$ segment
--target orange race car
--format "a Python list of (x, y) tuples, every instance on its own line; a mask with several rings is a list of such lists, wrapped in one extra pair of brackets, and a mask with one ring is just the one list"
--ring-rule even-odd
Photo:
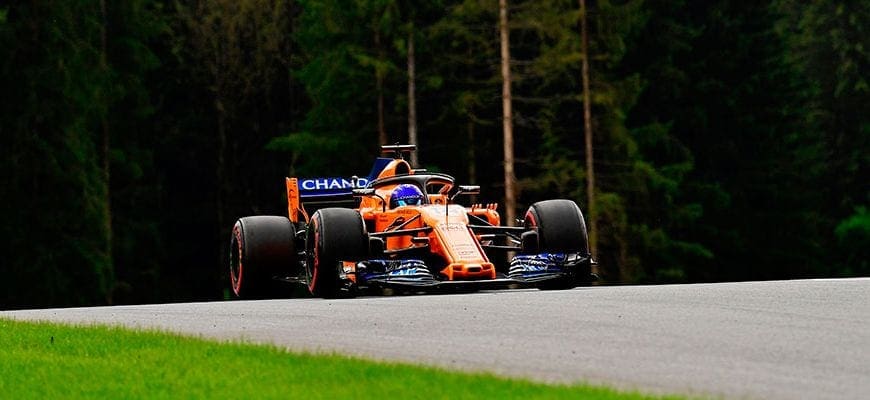
[(457, 197), (479, 194), (479, 186), (455, 185), (453, 176), (412, 168), (403, 156), (416, 148), (411, 145), (382, 146), (392, 157), (378, 157), (368, 178), (286, 178), (288, 216), (250, 216), (239, 219), (233, 227), (230, 256), (230, 278), (234, 293), (241, 297), (262, 297), (281, 295), (274, 290), (281, 282), (304, 284), (312, 295), (322, 297), (344, 297), (371, 290), (414, 292), (438, 290), (475, 290), (483, 288), (534, 287), (545, 289), (563, 289), (591, 283), (593, 278), (584, 217), (574, 201), (560, 199), (536, 202), (527, 209), (522, 226), (502, 226), (496, 204), (462, 206), (455, 203)]

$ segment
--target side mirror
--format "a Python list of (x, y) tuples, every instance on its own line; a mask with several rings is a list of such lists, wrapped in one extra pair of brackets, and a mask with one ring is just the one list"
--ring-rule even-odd
[(360, 188), (358, 189), (352, 189), (352, 195), (355, 196), (360, 197), (374, 195), (375, 193), (375, 189), (369, 188)]
[(377, 194), (375, 189), (371, 188), (360, 188), (356, 189), (352, 189), (351, 192), (354, 197), (365, 197), (372, 196), (376, 197), (381, 200), (382, 210), (384, 213), (386, 210), (386, 200), (381, 196)]
[(476, 195), (480, 194), (480, 186), (476, 185), (461, 185), (458, 186), (455, 194), (450, 197), (451, 203), (458, 195)]
[(480, 194), (480, 186), (478, 185), (461, 185), (460, 184), (459, 189), (457, 194), (463, 194), (476, 195)]

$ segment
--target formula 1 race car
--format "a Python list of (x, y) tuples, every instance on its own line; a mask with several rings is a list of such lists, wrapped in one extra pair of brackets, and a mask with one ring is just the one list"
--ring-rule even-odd
[(502, 226), (496, 204), (462, 206), (455, 203), (456, 197), (479, 194), (479, 186), (455, 185), (453, 176), (411, 168), (404, 156), (416, 148), (412, 145), (382, 146), (393, 157), (378, 157), (368, 177), (303, 179), (286, 177), (288, 216), (250, 216), (239, 219), (233, 227), (230, 252), (230, 275), (233, 292), (240, 297), (266, 297), (275, 295), (275, 285), (280, 282), (304, 284), (312, 295), (325, 298), (346, 297), (369, 291), (393, 292), (470, 291), (489, 288), (534, 287), (545, 289), (565, 289), (588, 284), (593, 280), (585, 221), (579, 207), (571, 200), (550, 200), (534, 203), (528, 208), (521, 226)]

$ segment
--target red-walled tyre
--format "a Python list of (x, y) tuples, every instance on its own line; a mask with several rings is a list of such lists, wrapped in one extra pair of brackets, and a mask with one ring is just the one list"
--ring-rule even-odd
[[(572, 200), (557, 199), (538, 202), (529, 207), (525, 215), (524, 222), (526, 228), (536, 228), (538, 236), (537, 253), (567, 253), (589, 255), (587, 232), (584, 217), (579, 207)], [(564, 289), (591, 283), (591, 260), (582, 264), (571, 274), (555, 281), (550, 281), (539, 286), (542, 289)]]
[(346, 285), (342, 278), (342, 261), (356, 261), (366, 258), (368, 251), (368, 238), (364, 222), (360, 214), (356, 210), (341, 208), (325, 208), (313, 213), (307, 228), (306, 245), (306, 269), (310, 294), (318, 297), (331, 298), (353, 294), (344, 290)]
[(292, 223), (288, 218), (279, 216), (252, 216), (242, 218), (237, 221), (233, 228), (230, 250), (230, 274), (232, 289), (236, 296), (244, 298), (261, 298), (271, 295), (275, 282), (273, 278), (277, 275), (291, 271), (296, 262), (296, 253), (294, 243), (295, 230)]

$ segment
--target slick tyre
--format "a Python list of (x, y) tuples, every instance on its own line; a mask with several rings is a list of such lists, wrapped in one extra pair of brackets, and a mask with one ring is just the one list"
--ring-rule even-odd
[(548, 200), (535, 203), (527, 210), (525, 217), (525, 227), (530, 228), (536, 227), (538, 231), (540, 252), (588, 252), (587, 235), (584, 217), (578, 206), (571, 200), (558, 199), (556, 200)]
[(356, 210), (341, 208), (326, 208), (317, 211), (311, 218), (307, 229), (306, 242), (306, 266), (309, 292), (314, 296), (328, 298), (332, 298), (351, 295), (342, 278), (342, 261), (357, 261), (366, 257), (368, 252), (368, 238), (364, 222), (360, 214)]
[(292, 222), (285, 217), (277, 216), (254, 216), (238, 219), (233, 228), (230, 249), (230, 276), (233, 293), (237, 296), (244, 298), (260, 298), (270, 296), (274, 288), (274, 276), (284, 273), (289, 275), (295, 263), (294, 228)]
[[(525, 228), (536, 229), (538, 234), (538, 251), (542, 253), (571, 253), (588, 254), (588, 237), (584, 217), (579, 207), (572, 200), (556, 199), (534, 203), (527, 211), (525, 215)], [(544, 289), (566, 289), (590, 282), (591, 274), (591, 261), (579, 265), (577, 270), (570, 275), (560, 279), (542, 284), (539, 288)]]

